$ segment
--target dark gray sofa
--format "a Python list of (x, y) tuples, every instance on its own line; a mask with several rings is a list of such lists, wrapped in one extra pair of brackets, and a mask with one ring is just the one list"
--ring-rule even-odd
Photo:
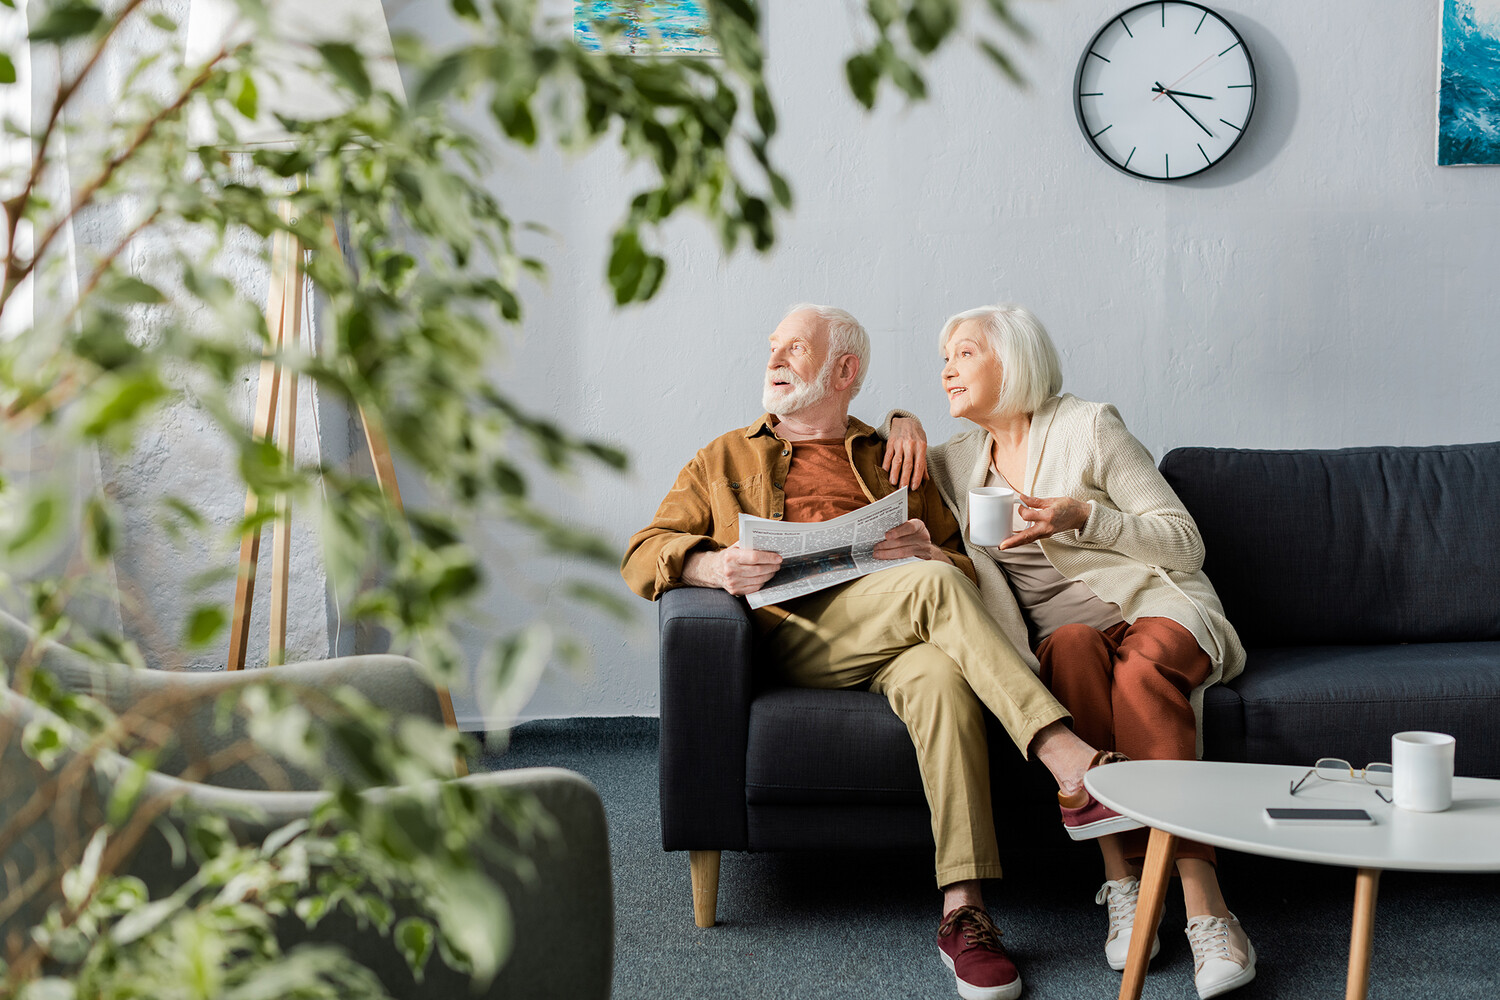
[[(1436, 729), (1456, 736), (1458, 773), (1500, 778), (1500, 443), (1446, 447), (1286, 451), (1184, 448), (1168, 453), (1160, 468), (1200, 525), (1208, 554), (1205, 566), (1249, 652), (1245, 672), (1232, 683), (1210, 689), (1205, 702), (1205, 754), (1212, 759), (1301, 764), (1327, 754), (1362, 763), (1388, 759), (1390, 734), (1405, 729)], [(744, 602), (719, 591), (683, 587), (661, 599), (661, 814), (664, 849), (694, 851), (695, 890), (711, 922), (719, 851), (927, 847), (932, 845), (928, 814), (909, 737), (883, 697), (864, 691), (817, 691), (768, 686), (756, 666), (755, 637)], [(994, 720), (990, 720), (992, 780), (1003, 858), (1014, 863), (1039, 847), (1070, 849), (1059, 823), (1050, 778), (1038, 765), (1025, 763)]]

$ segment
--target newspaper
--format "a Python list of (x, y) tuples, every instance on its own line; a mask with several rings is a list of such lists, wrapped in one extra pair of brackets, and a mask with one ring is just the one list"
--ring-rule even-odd
[(915, 557), (879, 559), (872, 555), (874, 546), (884, 539), (886, 532), (908, 520), (908, 491), (904, 486), (881, 500), (826, 522), (791, 523), (740, 513), (740, 543), (741, 548), (782, 553), (783, 561), (776, 574), (758, 591), (746, 597), (751, 608), (757, 608), (810, 594), (863, 576), (876, 571), (919, 560)]

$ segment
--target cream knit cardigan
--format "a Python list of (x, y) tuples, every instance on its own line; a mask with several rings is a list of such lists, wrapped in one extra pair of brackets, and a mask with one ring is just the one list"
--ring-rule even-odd
[[(1032, 496), (1042, 498), (1066, 496), (1089, 503), (1091, 510), (1084, 526), (1039, 541), (1050, 563), (1066, 578), (1083, 581), (1100, 599), (1118, 605), (1127, 622), (1143, 617), (1167, 617), (1188, 629), (1214, 663), (1211, 675), (1190, 697), (1198, 725), (1198, 754), (1202, 754), (1202, 694), (1210, 684), (1239, 675), (1246, 654), (1202, 566), (1205, 550), (1195, 522), (1158, 470), (1149, 452), (1126, 428), (1114, 405), (1088, 402), (1067, 394), (1050, 399), (1033, 416), (1030, 430), (1025, 482), (1012, 485)], [(968, 490), (985, 485), (993, 443), (989, 432), (977, 427), (928, 450), (928, 472), (964, 529), (964, 543), (978, 576), (983, 602), (1031, 669), (1040, 669), (1031, 649), (1026, 624), (1005, 575), (992, 557), (968, 541)]]

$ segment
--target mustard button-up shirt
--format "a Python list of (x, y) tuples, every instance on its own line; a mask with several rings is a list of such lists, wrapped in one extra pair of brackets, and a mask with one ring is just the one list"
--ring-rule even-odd
[[(653, 601), (667, 590), (686, 585), (681, 573), (687, 556), (697, 550), (717, 551), (738, 542), (740, 512), (777, 520), (786, 513), (784, 488), (793, 446), (775, 433), (773, 418), (768, 413), (749, 426), (720, 436), (704, 448), (683, 468), (649, 526), (630, 538), (620, 571), (633, 592)], [(932, 539), (971, 580), (976, 578), (972, 564), (964, 553), (960, 527), (929, 479), (909, 495), (909, 516), (923, 520)], [(895, 490), (881, 464), (885, 443), (868, 424), (851, 417), (845, 435), (846, 452), (857, 478), (872, 503)], [(764, 628), (775, 627), (788, 613), (773, 604), (755, 612), (756, 621)]]

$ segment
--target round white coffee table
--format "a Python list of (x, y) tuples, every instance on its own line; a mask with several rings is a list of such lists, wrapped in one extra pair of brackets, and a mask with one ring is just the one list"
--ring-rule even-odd
[[(1179, 837), (1258, 855), (1357, 869), (1346, 999), (1363, 1000), (1367, 994), (1376, 893), (1382, 870), (1465, 872), (1500, 872), (1500, 780), (1455, 778), (1452, 808), (1442, 813), (1413, 813), (1386, 803), (1364, 781), (1328, 781), (1310, 777), (1293, 796), (1288, 790), (1310, 767), (1191, 761), (1133, 761), (1097, 767), (1086, 775), (1086, 786), (1100, 802), (1151, 827), (1140, 893), (1134, 932), (1120, 993), (1121, 1000), (1138, 1000), (1144, 981), (1153, 929), (1159, 922)], [(1274, 825), (1265, 820), (1266, 807), (1364, 808), (1374, 820), (1374, 826)]]

